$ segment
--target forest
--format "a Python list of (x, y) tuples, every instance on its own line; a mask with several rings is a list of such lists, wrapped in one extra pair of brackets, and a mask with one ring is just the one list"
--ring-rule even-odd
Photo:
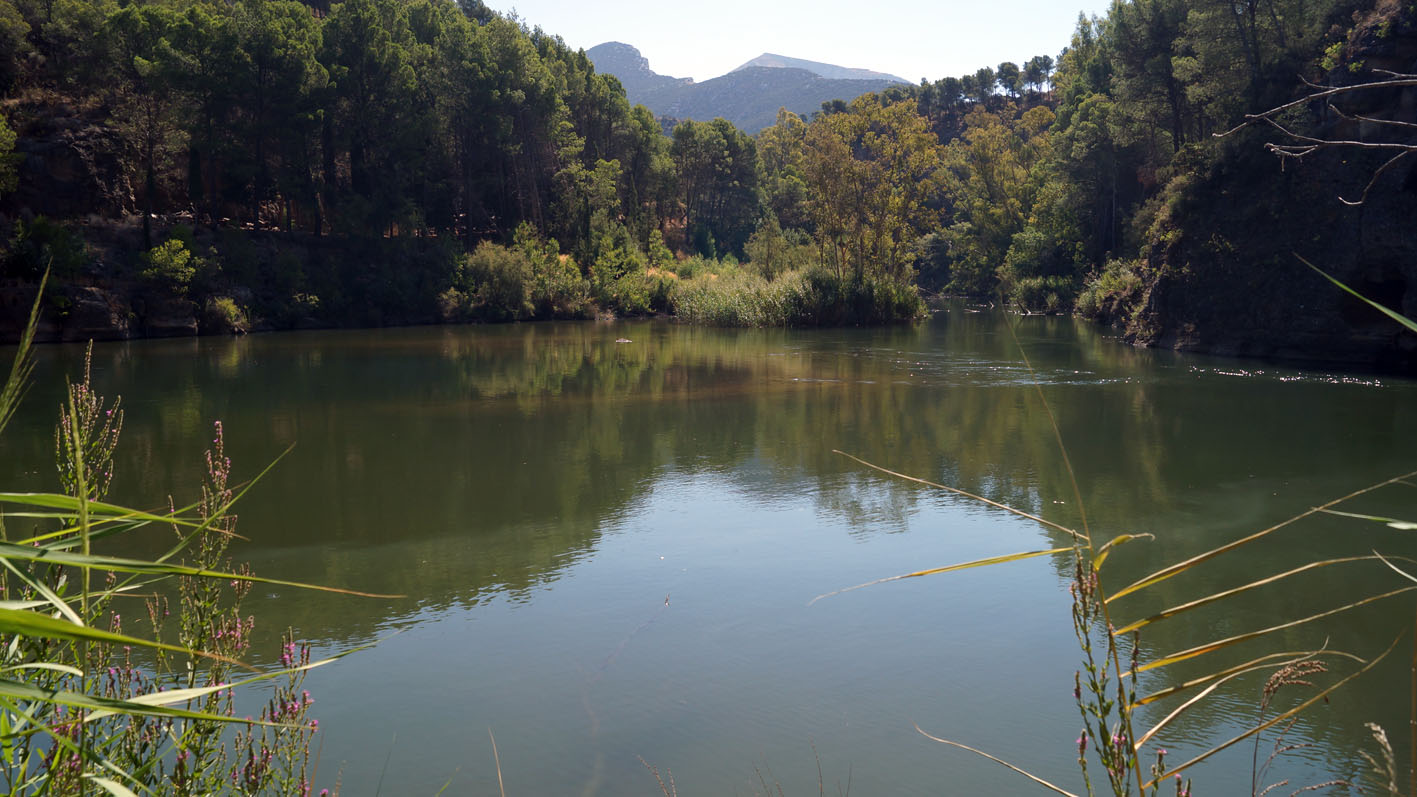
[[(1253, 114), (1323, 88), (1378, 80), (1382, 69), (1412, 72), (1415, 7), (1388, 0), (1253, 0), (1242, 4), (1130, 0), (1079, 23), (1062, 51), (825, 105), (807, 120), (788, 112), (753, 138), (724, 121), (657, 119), (558, 37), (470, 0), (347, 0), (343, 3), (68, 0), (0, 0), (0, 237), (8, 307), (21, 307), (45, 268), (52, 272), (50, 337), (112, 337), (289, 327), (661, 314), (721, 325), (871, 324), (917, 317), (933, 295), (979, 296), (1033, 312), (1073, 312), (1119, 325), (1138, 343), (1264, 351), (1265, 336), (1325, 338), (1336, 357), (1374, 357), (1397, 349), (1396, 333), (1333, 298), (1289, 254), (1299, 248), (1401, 311), (1414, 242), (1377, 232), (1411, 213), (1414, 178), (1386, 168), (1359, 210), (1344, 204), (1384, 162), (1367, 152), (1317, 155), (1288, 165), (1264, 152), (1280, 133), (1258, 124), (1221, 137)], [(1291, 133), (1343, 139), (1352, 116), (1324, 100), (1299, 105), (1284, 118)], [(1231, 328), (1247, 303), (1318, 306), (1304, 330), (1278, 317), (1258, 331)], [(1354, 112), (1398, 121), (1407, 89), (1352, 94)], [(1400, 143), (1411, 128), (1386, 126), (1377, 133)], [(1321, 242), (1302, 238), (1319, 227), (1334, 232)]]

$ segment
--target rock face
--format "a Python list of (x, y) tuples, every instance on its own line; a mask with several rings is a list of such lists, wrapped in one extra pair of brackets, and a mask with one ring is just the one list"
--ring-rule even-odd
[[(137, 333), (132, 324), (133, 314), (127, 300), (120, 294), (108, 289), (92, 286), (71, 286), (66, 288), (52, 290), (42, 305), (35, 336), (37, 342), (104, 340), (119, 340), (135, 337)], [(18, 341), (23, 331), (35, 298), (36, 284), (11, 280), (0, 287), (0, 341), (11, 343)]]
[[(599, 71), (614, 75), (623, 84), (630, 103), (643, 104), (659, 117), (705, 121), (721, 116), (751, 135), (775, 122), (778, 109), (784, 107), (804, 117), (820, 109), (822, 103), (838, 99), (849, 101), (865, 93), (879, 91), (899, 81), (890, 76), (870, 78), (826, 77), (823, 73), (837, 75), (882, 74), (778, 56), (764, 55), (723, 76), (699, 83), (687, 78), (675, 78), (654, 73), (636, 48), (622, 43), (612, 42), (596, 46), (586, 52)], [(773, 63), (761, 66), (755, 62), (768, 57)]]
[(132, 315), (131, 309), (126, 302), (113, 293), (96, 287), (86, 286), (75, 289), (69, 300), (68, 312), (59, 335), (60, 340), (68, 341), (104, 340), (125, 339), (132, 337), (130, 322)]
[(5, 196), (0, 209), (19, 215), (42, 215), (58, 218), (81, 218), (87, 215), (120, 216), (132, 206), (132, 191), (120, 160), (120, 142), (112, 129), (89, 119), (70, 105), (62, 103), (44, 108), (44, 114), (30, 120), (20, 128), (15, 153), (22, 156), (19, 165), (21, 178), (18, 190)]
[(144, 302), (140, 312), (141, 326), (144, 335), (148, 337), (171, 337), (194, 336), (198, 334), (197, 306), (192, 302), (183, 298), (163, 298), (161, 299), (150, 299)]

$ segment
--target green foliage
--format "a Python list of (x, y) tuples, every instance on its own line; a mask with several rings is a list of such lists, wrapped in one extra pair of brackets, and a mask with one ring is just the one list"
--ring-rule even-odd
[(794, 280), (786, 277), (770, 282), (758, 275), (736, 270), (723, 275), (706, 273), (697, 278), (681, 282), (675, 289), (672, 300), (675, 317), (682, 321), (715, 326), (744, 327), (785, 326), (793, 314), (792, 307)]
[(589, 274), (591, 289), (596, 302), (603, 308), (618, 315), (643, 315), (667, 310), (670, 277), (662, 274), (649, 274), (649, 262), (634, 241), (628, 229), (617, 223), (608, 225), (595, 239)]
[[(975, 109), (966, 116), (964, 137), (950, 144), (945, 155), (948, 173), (946, 190), (955, 209), (955, 221), (948, 229), (952, 290), (965, 293), (989, 293), (993, 288), (1015, 238), (1028, 221), (1040, 189), (1041, 166), (1052, 153), (1049, 129), (1055, 118), (1050, 110), (1037, 106), (1013, 118)], [(1023, 265), (1024, 255), (1015, 256), (1016, 267)]]
[(29, 222), (19, 221), (16, 226), (15, 235), (5, 259), (5, 275), (34, 280), (47, 271), (60, 279), (73, 278), (92, 260), (82, 236), (67, 226), (45, 216), (38, 216)]
[(677, 285), (672, 298), (675, 315), (681, 320), (718, 326), (762, 327), (767, 326), (830, 326), (887, 324), (914, 320), (925, 313), (924, 304), (912, 284), (869, 274), (859, 280), (822, 267), (812, 267), (802, 271), (787, 272), (770, 281), (756, 274), (736, 269), (721, 269), (722, 273), (707, 273)]
[(797, 115), (785, 109), (779, 109), (776, 124), (760, 132), (757, 137), (762, 186), (764, 191), (767, 214), (787, 227), (811, 231), (812, 220), (809, 211), (804, 149), (807, 124)]
[(140, 276), (153, 286), (179, 297), (185, 297), (197, 272), (203, 261), (192, 254), (180, 238), (171, 238), (140, 256)]
[(531, 265), (524, 253), (484, 241), (469, 255), (455, 281), (463, 295), (472, 301), (466, 310), (476, 317), (494, 321), (511, 321), (530, 318), (536, 309), (531, 300), (532, 276)]
[(849, 272), (856, 283), (865, 284), (868, 273), (892, 282), (907, 279), (917, 238), (937, 226), (939, 215), (931, 203), (943, 176), (943, 150), (911, 102), (884, 105), (869, 94), (854, 101), (847, 112), (820, 116), (806, 129), (804, 158), (816, 234), (825, 264), (844, 276)]
[[(558, 38), (482, 8), (441, 0), (348, 0), (316, 15), (296, 0), (239, 0), (223, 4), (121, 4), (113, 0), (0, 0), (0, 87), (112, 110), (106, 133), (116, 134), (128, 187), (145, 221), (144, 248), (152, 248), (152, 218), (191, 210), (198, 227), (338, 234), (391, 256), (380, 268), (302, 252), (296, 268), (270, 269), (274, 253), (224, 255), (187, 287), (198, 301), (244, 287), (256, 294), (251, 310), (263, 318), (289, 318), (292, 295), (320, 295), (323, 321), (371, 323), (433, 318), (440, 312), (489, 318), (585, 316), (590, 299), (617, 313), (661, 310), (668, 288), (654, 271), (681, 270), (674, 255), (748, 258), (769, 279), (819, 263), (859, 282), (871, 273), (902, 284), (918, 268), (924, 290), (989, 295), (1000, 289), (1031, 306), (1053, 294), (1066, 306), (1073, 285), (1111, 260), (1159, 256), (1158, 242), (1176, 228), (1202, 222), (1168, 213), (1163, 198), (1221, 171), (1227, 145), (1213, 138), (1249, 111), (1290, 98), (1297, 73), (1315, 80), (1314, 64), (1355, 66), (1339, 38), (1351, 14), (1335, 0), (1202, 5), (1173, 0), (1125, 0), (1100, 17), (1083, 17), (1062, 57), (1038, 56), (827, 106), (809, 121), (785, 110), (754, 139), (724, 120), (679, 123), (667, 138), (649, 109), (631, 106), (619, 84)], [(556, 238), (557, 259), (523, 249), (534, 276), (500, 267), (483, 275), (509, 292), (484, 303), (470, 285), (453, 284), (454, 265), (486, 239), (507, 243), (524, 223)], [(0, 194), (13, 188), (4, 153), (14, 144), (0, 119)], [(1379, 41), (1403, 35), (1405, 22), (1370, 25)], [(559, 252), (585, 267), (586, 294)], [(510, 286), (531, 281), (530, 312)], [(462, 251), (430, 256), (427, 251), (455, 240)], [(1308, 125), (1307, 109), (1285, 122)]]
[(230, 297), (224, 296), (216, 296), (208, 299), (204, 307), (204, 316), (201, 328), (205, 331), (209, 330), (218, 332), (235, 334), (249, 331), (249, 323), (246, 312)]
[(750, 263), (760, 275), (770, 280), (774, 279), (779, 273), (804, 269), (816, 259), (816, 249), (806, 234), (798, 230), (783, 231), (775, 216), (768, 215), (764, 219), (745, 245), (745, 253)]
[(921, 290), (930, 293), (940, 293), (952, 282), (951, 263), (951, 238), (946, 233), (932, 232), (920, 238), (917, 243), (915, 266), (917, 284)]
[(543, 240), (529, 224), (517, 229), (511, 248), (483, 241), (455, 272), (452, 285), (437, 297), (440, 311), (444, 318), (451, 320), (509, 321), (560, 318), (586, 318), (591, 314), (590, 287), (572, 258), (560, 254), (555, 240)]
[(1128, 319), (1141, 301), (1144, 285), (1144, 267), (1138, 261), (1110, 260), (1100, 272), (1089, 278), (1076, 300), (1076, 310), (1082, 317), (1108, 322)]
[(670, 153), (675, 164), (679, 185), (679, 197), (692, 245), (697, 253), (712, 257), (718, 254), (740, 253), (758, 221), (759, 203), (757, 149), (754, 141), (721, 117), (710, 122), (685, 121), (675, 128)]
[(1070, 278), (1055, 275), (1022, 277), (1010, 281), (1007, 296), (1010, 303), (1028, 312), (1058, 313), (1070, 309), (1075, 288)]
[(513, 249), (520, 251), (531, 267), (532, 281), (530, 298), (536, 318), (545, 319), (559, 318), (564, 319), (586, 318), (592, 315), (589, 285), (582, 275), (576, 262), (567, 255), (561, 255), (555, 239), (543, 240), (530, 224), (524, 223), (515, 232)]
[[(16, 133), (10, 128), (4, 115), (0, 113), (0, 196), (14, 190), (18, 183), (18, 176), (17, 172), (18, 158), (13, 152), (16, 140)], [(0, 34), (3, 34), (3, 19), (0, 19)], [(0, 41), (3, 41), (3, 35), (0, 35)], [(0, 86), (4, 82), (0, 80)]]

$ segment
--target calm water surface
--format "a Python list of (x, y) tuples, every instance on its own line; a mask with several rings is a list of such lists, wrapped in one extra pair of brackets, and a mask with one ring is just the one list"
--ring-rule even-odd
[[(342, 781), (345, 794), (390, 793), (496, 794), (490, 731), (495, 734), (508, 795), (660, 794), (642, 760), (672, 775), (681, 795), (818, 793), (818, 761), (827, 791), (864, 795), (1032, 793), (1027, 783), (996, 764), (925, 739), (914, 726), (991, 752), (1073, 788), (1079, 722), (1070, 690), (1079, 655), (1069, 619), (1068, 556), (896, 582), (809, 602), (820, 594), (879, 578), (992, 555), (1066, 545), (1068, 539), (1028, 521), (865, 469), (833, 450), (984, 495), (1074, 526), (1082, 519), (1035, 382), (1058, 419), (1094, 535), (1149, 531), (1156, 539), (1124, 546), (1107, 564), (1115, 583), (1268, 525), (1336, 496), (1417, 467), (1417, 383), (1130, 349), (1068, 319), (1023, 318), (1018, 333), (1035, 369), (1027, 370), (999, 315), (953, 308), (918, 328), (787, 332), (710, 330), (659, 323), (557, 324), (273, 334), (246, 338), (105, 343), (94, 348), (95, 388), (123, 398), (127, 414), (113, 498), (145, 506), (192, 499), (213, 419), (224, 423), (238, 476), (249, 477), (296, 444), (240, 507), (240, 531), (253, 540), (234, 551), (267, 576), (407, 595), (394, 601), (259, 589), (247, 601), (264, 634), (256, 659), (274, 659), (279, 631), (290, 625), (322, 654), (380, 642), (308, 677), (321, 725), (320, 786)], [(1405, 740), (1407, 682), (1400, 653), (1291, 730), (1288, 741), (1308, 745), (1277, 759), (1270, 779), (1302, 784), (1359, 772), (1370, 720)], [(1128, 619), (1319, 556), (1414, 552), (1409, 531), (1321, 515), (1114, 609)], [(1280, 589), (1155, 627), (1142, 641), (1149, 657), (1304, 616), (1356, 589), (1398, 588), (1405, 582), (1379, 563), (1330, 567)], [(79, 374), (82, 347), (41, 347), (33, 390), (3, 445), (6, 485), (52, 490), (52, 423), (65, 375)], [(1409, 594), (1236, 651), (1235, 659), (1327, 645), (1371, 657), (1413, 622), (1414, 599)], [(1161, 736), (1174, 761), (1233, 735), (1256, 716), (1260, 679), (1227, 683), (1214, 704)], [(1254, 747), (1241, 743), (1195, 775), (1206, 793), (1248, 793)], [(1412, 488), (1396, 486), (1358, 501), (1354, 511), (1417, 517)], [(1145, 675), (1144, 692), (1204, 671), (1205, 667)]]

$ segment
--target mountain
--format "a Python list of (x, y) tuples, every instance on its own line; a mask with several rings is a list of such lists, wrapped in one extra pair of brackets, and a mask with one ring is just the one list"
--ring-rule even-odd
[(765, 53), (738, 67), (735, 71), (756, 67), (787, 68), (803, 69), (828, 79), (852, 79), (883, 80), (902, 83), (911, 82), (897, 76), (866, 69), (844, 67), (769, 53)]
[(682, 89), (692, 86), (694, 82), (692, 78), (678, 78), (657, 74), (650, 69), (648, 62), (634, 46), (618, 42), (607, 42), (589, 49), (586, 53), (599, 72), (612, 74), (619, 79), (632, 104), (643, 104), (655, 110), (648, 97), (659, 103), (661, 96), (673, 96)]
[[(774, 123), (778, 109), (784, 107), (805, 117), (820, 109), (822, 103), (838, 99), (849, 101), (865, 93), (879, 91), (900, 80), (878, 73), (765, 54), (725, 75), (698, 83), (689, 78), (676, 78), (655, 73), (637, 49), (621, 42), (606, 42), (585, 51), (599, 72), (614, 75), (623, 85), (630, 103), (646, 105), (656, 116), (705, 121), (721, 116), (751, 135)], [(778, 63), (762, 64), (763, 59), (776, 59)]]

